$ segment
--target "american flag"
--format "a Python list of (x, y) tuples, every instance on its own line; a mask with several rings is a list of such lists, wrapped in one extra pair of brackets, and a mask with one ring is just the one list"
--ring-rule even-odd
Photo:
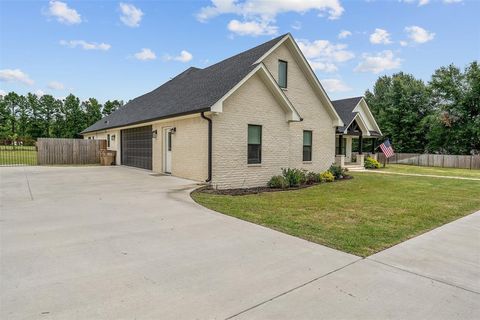
[(387, 139), (379, 146), (382, 151), (386, 157), (387, 158), (389, 158), (393, 156), (394, 155), (394, 151), (391, 145), (389, 140)]

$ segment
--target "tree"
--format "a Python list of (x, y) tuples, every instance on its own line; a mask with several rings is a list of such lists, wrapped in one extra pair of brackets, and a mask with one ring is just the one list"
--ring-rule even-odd
[(81, 107), (80, 99), (76, 97), (72, 94), (69, 94), (64, 101), (64, 107), (63, 109), (65, 117), (65, 126), (64, 138), (76, 138), (80, 137), (79, 133), (86, 128), (86, 122), (85, 115)]
[(108, 100), (109, 101), (105, 102), (102, 112), (103, 116), (105, 116), (109, 115), (113, 112), (115, 111), (123, 105), (123, 101), (115, 100), (112, 101)]
[(431, 114), (432, 110), (428, 94), (428, 89), (422, 80), (416, 79), (411, 75), (400, 72), (391, 76), (384, 76), (379, 78), (376, 82), (373, 89), (373, 93), (367, 90), (365, 94), (366, 99), (383, 133), (386, 137), (390, 138), (397, 152), (423, 152), (426, 144), (425, 125), (421, 120)]
[(39, 103), (42, 116), (42, 132), (41, 137), (55, 137), (54, 132), (55, 117), (58, 112), (60, 112), (61, 101), (57, 100), (51, 95), (43, 95), (40, 99)]
[(429, 141), (428, 146), (428, 150), (454, 154), (471, 154), (480, 152), (480, 69), (477, 61), (470, 64), (463, 72), (453, 64), (436, 70), (429, 84), (431, 89), (431, 96), (436, 108), (436, 114), (428, 119), (430, 129), (427, 136)]
[(85, 112), (85, 117), (86, 125), (87, 127), (93, 124), (102, 118), (102, 112), (101, 114), (102, 105), (98, 103), (98, 101), (94, 98), (90, 98), (90, 99), (86, 101), (83, 103)]

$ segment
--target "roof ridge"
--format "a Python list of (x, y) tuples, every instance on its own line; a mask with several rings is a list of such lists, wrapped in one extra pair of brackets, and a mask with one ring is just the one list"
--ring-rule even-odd
[(269, 43), (276, 43), (278, 42), (286, 36), (290, 34), (289, 33), (285, 33), (275, 38), (262, 43), (256, 46), (243, 51), (234, 55), (228, 57), (222, 60), (203, 69), (202, 70), (208, 69), (212, 67), (222, 63), (228, 60), (235, 58), (248, 52), (254, 51), (260, 47)]

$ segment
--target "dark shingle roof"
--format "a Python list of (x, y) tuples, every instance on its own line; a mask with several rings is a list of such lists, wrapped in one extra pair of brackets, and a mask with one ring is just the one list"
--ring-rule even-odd
[(84, 133), (139, 123), (191, 113), (206, 111), (247, 75), (252, 70), (257, 66), (253, 64), (285, 36), (285, 34), (274, 39), (203, 69), (191, 67), (156, 89), (148, 93), (134, 99), (110, 115), (100, 120), (83, 131)]
[(353, 112), (353, 110), (357, 105), (363, 97), (354, 97), (350, 98), (332, 101), (333, 106), (342, 120), (345, 126), (343, 127), (338, 127), (337, 131), (342, 132), (346, 129), (344, 128), (349, 125), (357, 114), (357, 112)]

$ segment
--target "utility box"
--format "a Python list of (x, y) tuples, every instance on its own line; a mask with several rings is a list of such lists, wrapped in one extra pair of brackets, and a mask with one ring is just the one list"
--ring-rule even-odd
[(104, 149), (100, 151), (100, 162), (102, 166), (108, 166), (115, 165), (116, 153), (116, 151), (114, 150), (110, 150)]

